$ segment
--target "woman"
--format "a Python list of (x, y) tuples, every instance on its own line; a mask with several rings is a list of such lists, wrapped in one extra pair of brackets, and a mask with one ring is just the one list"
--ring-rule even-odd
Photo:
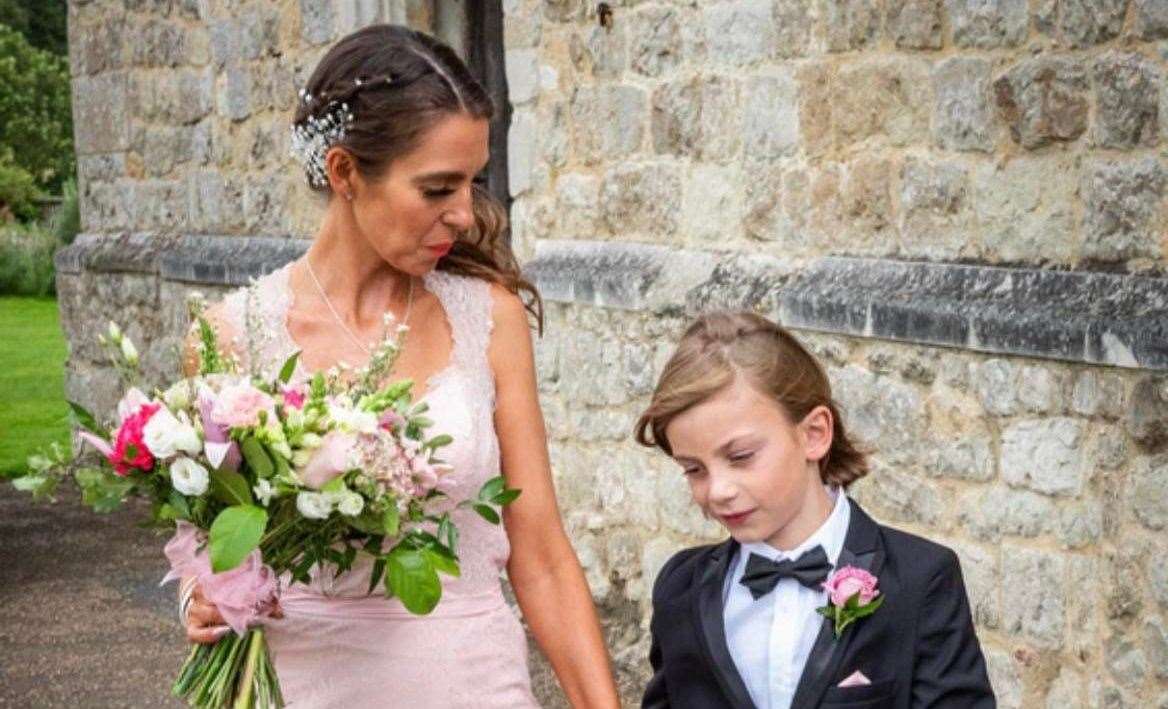
[[(341, 40), (325, 55), (301, 93), (293, 129), (293, 152), (303, 161), (310, 186), (328, 196), (327, 210), (311, 247), (303, 257), (228, 297), (208, 314), (234, 355), (251, 370), (276, 367), (296, 350), (301, 352), (296, 376), (364, 361), (385, 332), (387, 312), (410, 328), (393, 376), (416, 381), (415, 397), (429, 403), (435, 431), (452, 434), (455, 442), (442, 452), (460, 481), (454, 496), (470, 496), (501, 468), (508, 485), (523, 492), (505, 511), (502, 529), (461, 510), (453, 513), (462, 533), (460, 578), (444, 582), (443, 599), (430, 616), (413, 617), (395, 600), (368, 594), (369, 566), (358, 566), (336, 579), (325, 569), (311, 584), (286, 586), (280, 602), (283, 617), (268, 625), (273, 659), (288, 704), (306, 707), (533, 707), (523, 630), (503, 598), (498, 577), (504, 566), (524, 616), (574, 707), (616, 707), (618, 700), (591, 597), (557, 511), (535, 381), (528, 315), (540, 319), (539, 295), (521, 276), (502, 237), (503, 211), (471, 182), (487, 163), (491, 101), (454, 52), (432, 38), (404, 27), (369, 26)], [(221, 617), (196, 589), (188, 613), (187, 636), (195, 643), (213, 642)], [(196, 345), (189, 339), (188, 364)]]

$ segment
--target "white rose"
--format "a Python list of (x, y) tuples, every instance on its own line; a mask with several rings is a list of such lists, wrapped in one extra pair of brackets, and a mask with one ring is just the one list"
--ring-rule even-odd
[(310, 519), (316, 519), (320, 520), (327, 519), (332, 510), (332, 503), (325, 494), (303, 491), (297, 494), (296, 505), (298, 510), (303, 517)]
[(176, 455), (181, 451), (190, 454), (198, 453), (201, 449), (202, 445), (197, 432), (190, 424), (176, 418), (167, 408), (163, 407), (154, 414), (143, 428), (143, 439), (148, 449), (156, 458), (168, 458)]
[(209, 474), (206, 468), (189, 458), (181, 457), (173, 462), (170, 467), (170, 474), (173, 487), (179, 492), (185, 495), (198, 496), (206, 492), (209, 482)]
[(360, 494), (351, 491), (347, 491), (341, 495), (337, 505), (338, 512), (346, 516), (355, 517), (362, 512), (364, 505), (364, 499)]
[(275, 490), (269, 481), (261, 478), (253, 488), (254, 493), (263, 506), (268, 506), (270, 499), (275, 495)]

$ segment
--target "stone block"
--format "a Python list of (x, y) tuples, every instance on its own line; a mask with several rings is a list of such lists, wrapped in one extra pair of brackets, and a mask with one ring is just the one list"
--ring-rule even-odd
[(1162, 620), (1153, 616), (1144, 623), (1143, 632), (1144, 652), (1154, 675), (1159, 680), (1168, 680), (1168, 632)]
[(691, 168), (685, 181), (682, 208), (686, 235), (695, 241), (711, 245), (721, 244), (738, 239), (741, 231), (742, 208), (741, 187), (741, 176), (736, 167), (728, 167), (695, 163)]
[(1095, 143), (1101, 147), (1123, 149), (1154, 146), (1159, 141), (1159, 93), (1163, 78), (1158, 68), (1140, 55), (1112, 52), (1097, 59), (1092, 68), (1096, 97), (1096, 122), (1093, 136)]
[(509, 187), (512, 196), (523, 194), (532, 188), (532, 176), (538, 130), (534, 115), (530, 109), (521, 109), (514, 112), (508, 136), (507, 156)]
[(1060, 544), (1065, 548), (1072, 549), (1080, 549), (1098, 543), (1102, 535), (1103, 523), (1103, 513), (1102, 506), (1095, 502), (1082, 502), (1065, 506), (1060, 510), (1057, 533)]
[(993, 479), (996, 472), (996, 459), (992, 446), (988, 440), (972, 438), (971, 439), (941, 442), (933, 449), (926, 474), (950, 478), (985, 482)]
[(942, 258), (954, 258), (960, 253), (968, 237), (968, 225), (972, 214), (968, 172), (961, 163), (953, 162), (929, 162), (909, 158), (900, 168), (900, 213), (899, 217), (903, 251), (906, 255)]
[(156, 18), (150, 18), (130, 30), (135, 40), (129, 46), (133, 63), (138, 66), (149, 67), (175, 67), (184, 64), (187, 58), (186, 40), (191, 30), (185, 30), (174, 24)]
[(795, 70), (798, 83), (800, 143), (804, 153), (810, 157), (818, 157), (833, 147), (832, 113), (833, 109), (833, 85), (837, 80), (830, 65), (816, 63), (804, 63)]
[(961, 494), (959, 505), (959, 521), (975, 539), (998, 543), (1003, 536), (1033, 538), (1050, 533), (1057, 524), (1057, 509), (1050, 499), (1036, 493), (997, 486), (985, 488), (973, 488)]
[(641, 234), (662, 237), (676, 233), (680, 208), (681, 180), (675, 167), (663, 164), (629, 164), (613, 167), (605, 173), (601, 188), (601, 214), (609, 229), (616, 235)]
[(1074, 263), (1078, 255), (1078, 242), (1075, 225), (1079, 194), (1075, 180), (1067, 178), (1076, 170), (1074, 162), (1056, 156), (1021, 156), (1001, 164), (978, 164), (972, 174), (973, 205), (976, 224), (980, 226), (981, 251), (988, 260), (1009, 263), (1045, 263), (1067, 265)]
[(542, 37), (544, 15), (540, 10), (543, 3), (536, 0), (505, 0), (503, 4), (504, 20), (504, 47), (511, 48), (522, 48), (538, 46)]
[(1018, 46), (1025, 41), (1028, 29), (1029, 13), (1027, 0), (945, 0), (955, 44), (960, 47), (987, 49)]
[(124, 151), (129, 147), (131, 122), (127, 120), (126, 109), (129, 104), (129, 96), (127, 76), (119, 72), (87, 77), (77, 77), (73, 84), (73, 99), (74, 131), (77, 153), (81, 155)]
[(1084, 424), (1079, 420), (1067, 418), (1027, 419), (1012, 424), (1003, 431), (1000, 464), (1003, 479), (1014, 487), (1026, 487), (1045, 494), (1059, 496), (1077, 496), (1082, 491), (1085, 480), (1085, 468), (1080, 450), (1084, 439)]
[(1071, 399), (1071, 408), (1075, 413), (1086, 416), (1101, 416), (1112, 419), (1119, 418), (1123, 412), (1125, 386), (1123, 379), (1116, 375), (1092, 370), (1083, 370), (1074, 380)]
[(773, 8), (775, 41), (774, 50), (776, 55), (781, 58), (793, 58), (806, 56), (818, 40), (819, 24), (815, 4), (806, 0), (776, 0)]
[(319, 0), (300, 0), (301, 37), (310, 45), (323, 45), (333, 40), (336, 32), (335, 21), (335, 7), (333, 1), (323, 2)]
[[(744, 149), (753, 159), (772, 159), (792, 153), (797, 146), (799, 133), (798, 96), (796, 84), (793, 75), (784, 74), (757, 77), (747, 80), (742, 87), (745, 100), (741, 110), (744, 115), (742, 128)], [(725, 131), (733, 130), (733, 126), (723, 123), (719, 126), (712, 124), (706, 127), (708, 132), (723, 136)]]
[(536, 49), (511, 49), (505, 52), (505, 67), (510, 101), (514, 105), (520, 105), (532, 100), (538, 95), (539, 87), (539, 58)]
[(1064, 391), (1066, 383), (1062, 372), (1047, 367), (1027, 366), (1021, 370), (1019, 381), (1018, 399), (1024, 410), (1031, 413), (1060, 413), (1064, 407)]
[(590, 26), (585, 39), (572, 38), (578, 45), (576, 52), (577, 66), (581, 71), (589, 71), (598, 78), (615, 78), (621, 75), (628, 64), (628, 54), (625, 23), (622, 23), (612, 28), (605, 28), (595, 25)]
[(651, 77), (658, 77), (671, 71), (678, 66), (682, 59), (680, 21), (678, 16), (679, 10), (672, 8), (649, 7), (638, 11), (630, 21), (631, 68), (637, 73)]
[(1067, 587), (1064, 581), (1066, 564), (1061, 555), (1019, 546), (1009, 546), (1002, 549), (1002, 587), (1009, 590), (1010, 602), (1003, 604), (1002, 613), (1003, 618), (1002, 629), (1007, 633), (1025, 638), (1044, 648), (1058, 649), (1062, 646), (1065, 621)]
[(891, 192), (893, 166), (887, 159), (876, 157), (860, 157), (847, 166), (840, 192), (840, 202), (842, 209), (843, 230), (837, 234), (840, 247), (854, 253), (875, 254), (889, 254), (896, 250), (895, 215)]
[(556, 210), (558, 219), (556, 231), (562, 238), (592, 238), (598, 229), (597, 222), (600, 184), (600, 180), (595, 176), (577, 173), (565, 173), (558, 178), (556, 184)]
[(1132, 689), (1138, 689), (1147, 673), (1147, 660), (1136, 638), (1130, 638), (1125, 634), (1114, 634), (1104, 641), (1104, 661), (1113, 678), (1122, 686)]
[(1033, 149), (1055, 142), (1075, 141), (1086, 130), (1088, 113), (1087, 89), (1088, 85), (1087, 73), (1081, 61), (1058, 58), (1040, 57), (1022, 61), (998, 78), (993, 85), (1000, 116), (1009, 125), (1013, 139), (1027, 149)]
[(933, 120), (934, 139), (938, 146), (946, 149), (969, 151), (991, 151), (994, 147), (996, 131), (990, 96), (990, 63), (984, 59), (958, 56), (950, 58), (937, 64), (933, 71), (932, 78), (934, 95)]
[(1135, 464), (1132, 473), (1132, 483), (1129, 503), (1137, 519), (1146, 527), (1153, 530), (1161, 530), (1168, 526), (1168, 454), (1154, 457), (1142, 458)]
[(243, 68), (238, 67), (229, 67), (225, 72), (219, 88), (217, 106), (219, 115), (238, 122), (247, 118), (252, 113), (252, 95), (253, 85), (251, 73)]
[(879, 3), (875, 0), (826, 0), (821, 4), (826, 30), (826, 44), (829, 51), (841, 52), (861, 49), (876, 42), (881, 22)]
[(1083, 253), (1085, 257), (1102, 261), (1120, 261), (1132, 258), (1156, 258), (1160, 253), (1160, 244), (1165, 221), (1165, 193), (1166, 175), (1163, 165), (1153, 157), (1137, 161), (1100, 160), (1086, 167), (1082, 190), (1085, 202), (1082, 228), (1084, 238)]
[(697, 77), (685, 81), (661, 84), (653, 94), (651, 125), (654, 150), (659, 154), (696, 157), (703, 160), (726, 161), (738, 151), (744, 131), (741, 127), (743, 119), (738, 83), (725, 77)]
[(775, 44), (775, 24), (772, 9), (772, 0), (732, 0), (722, 3), (705, 5), (701, 11), (705, 42), (709, 59), (714, 63), (731, 66), (742, 66), (756, 63), (771, 58)]
[(644, 126), (648, 113), (648, 104), (644, 90), (631, 86), (579, 87), (572, 99), (570, 113), (573, 126), (573, 144), (578, 158), (589, 165), (613, 159), (622, 160), (641, 149), (644, 133)]
[(1134, 30), (1136, 35), (1145, 40), (1153, 40), (1168, 39), (1168, 5), (1161, 0), (1133, 0), (1135, 19)]
[(890, 36), (897, 47), (903, 49), (941, 49), (943, 42), (942, 30), (943, 24), (943, 10), (941, 0), (890, 0), (886, 12), (886, 25)]
[(974, 622), (978, 627), (991, 629), (999, 627), (1001, 620), (1001, 611), (998, 596), (1001, 580), (1000, 564), (997, 553), (992, 549), (981, 545), (957, 542), (950, 545), (958, 555)]
[(893, 58), (866, 61), (845, 65), (831, 84), (831, 119), (837, 146), (853, 145), (869, 139), (881, 139), (894, 146), (903, 146), (921, 142), (928, 132), (930, 102), (930, 84), (925, 64), (914, 60)]
[(978, 365), (974, 373), (973, 384), (974, 390), (987, 413), (996, 416), (1009, 416), (1016, 412), (1017, 404), (1017, 384), (1018, 370), (1011, 361), (999, 359), (989, 359)]
[(1019, 666), (1010, 653), (994, 647), (987, 647), (984, 651), (989, 679), (995, 695), (996, 704), (999, 709), (1022, 709), (1023, 685)]

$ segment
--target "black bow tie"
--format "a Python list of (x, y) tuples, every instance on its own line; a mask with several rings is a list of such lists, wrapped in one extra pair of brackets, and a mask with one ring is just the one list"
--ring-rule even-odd
[(832, 567), (823, 548), (817, 545), (794, 561), (786, 559), (777, 562), (757, 554), (751, 553), (744, 573), (739, 582), (748, 588), (755, 600), (771, 592), (782, 578), (793, 578), (807, 588), (818, 590), (830, 572)]

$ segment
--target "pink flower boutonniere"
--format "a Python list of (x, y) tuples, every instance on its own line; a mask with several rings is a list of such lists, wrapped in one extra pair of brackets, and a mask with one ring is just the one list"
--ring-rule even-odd
[(867, 571), (853, 566), (845, 566), (834, 571), (822, 585), (829, 595), (829, 604), (817, 609), (818, 613), (833, 620), (835, 639), (840, 638), (844, 630), (855, 621), (870, 615), (878, 609), (884, 600), (877, 588), (878, 579)]

